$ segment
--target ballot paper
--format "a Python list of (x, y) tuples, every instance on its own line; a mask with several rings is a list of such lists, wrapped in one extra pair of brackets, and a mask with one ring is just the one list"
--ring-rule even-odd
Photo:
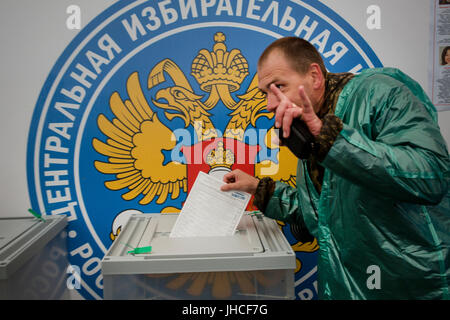
[(171, 232), (170, 237), (202, 237), (229, 236), (233, 235), (251, 196), (250, 194), (238, 191), (221, 191), (220, 188), (224, 182), (212, 176), (200, 171)]

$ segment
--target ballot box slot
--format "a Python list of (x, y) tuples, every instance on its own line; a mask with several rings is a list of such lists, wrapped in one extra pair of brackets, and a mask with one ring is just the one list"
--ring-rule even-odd
[(123, 225), (120, 234), (119, 235), (114, 241), (109, 251), (110, 251), (109, 254), (113, 256), (120, 256), (124, 254), (128, 249), (129, 251), (128, 246), (132, 246), (131, 245), (130, 243), (129, 245), (130, 239), (136, 226), (136, 222), (132, 219), (130, 218), (125, 227)]
[(17, 219), (9, 218), (4, 218), (0, 226), (0, 250), (6, 248), (9, 244), (13, 242), (35, 225), (38, 221), (34, 219), (26, 218), (15, 218)]
[(19, 218), (14, 220), (14, 219), (5, 218), (2, 222), (0, 226), (0, 259), (3, 260), (3, 258), (10, 255), (14, 252), (16, 247), (19, 247), (29, 240), (22, 235), (28, 233), (35, 225), (35, 224), (41, 222), (31, 218), (23, 219)]
[(1, 243), (0, 252), (0, 260), (5, 260), (12, 259), (19, 253), (18, 249), (24, 246), (44, 228), (44, 226), (48, 225), (52, 222), (48, 220), (44, 222), (39, 220), (26, 217), (28, 218), (22, 218), (12, 219), (6, 218), (0, 222), (2, 225), (1, 230), (1, 234), (4, 235), (4, 242)]
[(143, 232), (138, 244), (138, 247), (144, 247), (151, 246), (151, 243), (159, 221), (158, 217), (152, 217), (147, 223), (145, 229)]
[(151, 220), (151, 219), (142, 218), (139, 214), (138, 216), (131, 216), (121, 232), (120, 232), (119, 236), (114, 242), (110, 249), (110, 254), (114, 256), (119, 256), (128, 255), (128, 252), (132, 249), (138, 247), (144, 232)]
[(279, 228), (277, 224), (274, 220), (262, 219), (262, 215), (253, 215), (252, 218), (255, 225), (255, 229), (263, 246), (265, 251), (272, 252), (278, 252), (283, 251), (290, 252), (291, 250), (290, 245), (284, 236), (280, 233), (274, 232), (274, 228)]

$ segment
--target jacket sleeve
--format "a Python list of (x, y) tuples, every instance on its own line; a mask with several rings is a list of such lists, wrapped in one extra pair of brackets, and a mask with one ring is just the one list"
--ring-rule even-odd
[(277, 180), (274, 191), (264, 211), (264, 215), (273, 219), (274, 219), (289, 223), (298, 223), (298, 220), (303, 221), (301, 217), (301, 212), (299, 204), (298, 193), (296, 189), (288, 185), (278, 181)]
[(361, 95), (354, 94), (343, 103), (349, 105), (344, 108), (350, 108), (360, 113), (359, 118), (363, 121), (356, 121), (346, 118), (343, 128), (323, 161), (322, 165), (336, 174), (366, 189), (393, 199), (399, 201), (430, 205), (439, 203), (448, 190), (449, 166), (449, 157), (446, 144), (440, 132), (439, 127), (423, 104), (407, 87), (395, 80), (388, 80), (381, 84), (364, 89)]

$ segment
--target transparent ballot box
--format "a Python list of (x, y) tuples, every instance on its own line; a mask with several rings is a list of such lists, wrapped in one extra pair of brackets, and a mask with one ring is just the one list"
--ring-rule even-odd
[[(294, 299), (294, 272), (296, 265), (294, 252), (275, 221), (259, 215), (244, 214), (233, 236), (212, 237), (174, 238), (168, 237), (179, 214), (140, 214), (131, 217), (102, 260), (104, 299)], [(142, 254), (132, 248), (147, 248)]]
[(69, 294), (66, 284), (66, 273), (68, 262), (66, 243), (66, 233), (65, 228), (67, 224), (66, 216), (47, 216), (44, 221), (32, 217), (0, 218), (0, 300), (11, 299), (17, 300), (28, 299), (69, 299)]

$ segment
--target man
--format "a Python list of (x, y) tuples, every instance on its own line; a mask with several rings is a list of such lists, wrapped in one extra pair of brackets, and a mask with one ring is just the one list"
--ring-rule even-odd
[(357, 75), (348, 73), (336, 74), (328, 73), (319, 54), (311, 44), (299, 38), (290, 37), (277, 40), (264, 51), (258, 62), (259, 87), (267, 96), (267, 110), (275, 113), (275, 128), (283, 127), (283, 137), (289, 136), (292, 120), (297, 117), (304, 121), (315, 138), (315, 148), (308, 160), (299, 160), (297, 174), (297, 189), (266, 177), (260, 180), (241, 171), (233, 171), (224, 176), (225, 184), (221, 190), (242, 190), (255, 195), (255, 205), (268, 217), (299, 225), (306, 239), (316, 237), (319, 243), (318, 288), (320, 299), (448, 299), (450, 275), (450, 232), (449, 153), (438, 126), (435, 108), (419, 85), (400, 71), (392, 68), (366, 70)]

